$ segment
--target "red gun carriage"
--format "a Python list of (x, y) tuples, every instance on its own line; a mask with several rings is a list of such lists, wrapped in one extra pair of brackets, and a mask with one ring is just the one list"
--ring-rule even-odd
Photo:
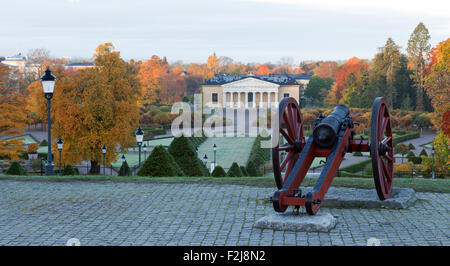
[[(381, 96), (374, 100), (372, 109), (370, 143), (366, 140), (361, 139), (355, 140), (354, 124), (348, 107), (341, 105), (336, 106), (333, 112), (326, 117), (321, 114), (316, 120), (311, 136), (306, 140), (304, 134), (301, 112), (297, 102), (294, 98), (284, 98), (279, 104), (279, 129), (275, 135), (276, 144), (272, 151), (272, 156), (274, 175), (278, 190), (272, 195), (272, 200), (275, 211), (284, 212), (288, 206), (305, 207), (308, 214), (312, 215), (316, 214), (333, 180), (346, 153), (357, 152), (371, 152), (373, 175), (377, 193), (380, 200), (384, 200), (390, 197), (392, 188), (394, 159), (392, 131), (389, 113), (386, 102)], [(315, 185), (312, 190), (304, 195), (299, 188), (307, 173), (315, 157), (327, 157), (326, 162)]]

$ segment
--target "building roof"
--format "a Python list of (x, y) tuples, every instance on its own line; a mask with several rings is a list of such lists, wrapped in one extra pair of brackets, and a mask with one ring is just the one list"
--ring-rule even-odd
[(279, 74), (263, 75), (254, 75), (252, 74), (236, 76), (223, 74), (224, 75), (217, 75), (204, 83), (203, 85), (221, 85), (240, 80), (247, 78), (254, 78), (265, 81), (281, 85), (299, 85), (295, 78), (291, 77), (290, 76), (290, 75)]
[(69, 67), (93, 67), (94, 65), (94, 63), (90, 62), (75, 62), (77, 63), (73, 63), (66, 65)]
[(302, 79), (309, 80), (311, 79), (311, 75), (304, 73), (300, 73), (302, 74), (289, 74), (287, 75), (297, 80), (298, 79)]

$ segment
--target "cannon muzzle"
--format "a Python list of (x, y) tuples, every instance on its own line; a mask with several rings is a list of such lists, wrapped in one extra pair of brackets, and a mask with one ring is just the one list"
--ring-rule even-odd
[(335, 144), (338, 138), (338, 134), (340, 129), (341, 124), (348, 115), (349, 117), (349, 112), (350, 112), (348, 107), (344, 105), (339, 105), (334, 108), (332, 113), (325, 118), (314, 128), (313, 132), (313, 136), (314, 142), (318, 145), (323, 148), (328, 148)]

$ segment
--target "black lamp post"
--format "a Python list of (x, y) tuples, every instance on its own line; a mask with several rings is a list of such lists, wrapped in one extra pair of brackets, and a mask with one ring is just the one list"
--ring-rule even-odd
[(139, 150), (139, 168), (141, 165), (141, 147), (143, 139), (144, 133), (144, 132), (141, 128), (140, 126), (137, 131), (135, 133), (137, 143)]
[(208, 158), (206, 154), (205, 154), (203, 158), (203, 162), (205, 165), (206, 167), (208, 159)]
[(146, 156), (147, 148), (146, 144), (143, 145), (144, 155), (144, 161), (146, 161)]
[(106, 160), (105, 158), (107, 149), (105, 144), (104, 146), (103, 144), (102, 151), (103, 157), (104, 171), (104, 175), (106, 175)]
[(53, 96), (54, 87), (56, 78), (55, 76), (51, 74), (51, 71), (48, 66), (45, 72), (45, 75), (41, 76), (41, 81), (44, 93), (44, 95), (47, 100), (48, 125), (48, 149), (47, 162), (45, 170), (47, 176), (54, 175), (54, 166), (52, 162), (51, 141), (51, 111), (50, 113), (51, 107), (51, 100)]
[(213, 146), (214, 157), (214, 161), (213, 163), (214, 165), (214, 169), (216, 165), (216, 151), (217, 147), (215, 143)]
[(62, 164), (61, 161), (62, 163), (62, 158), (61, 154), (63, 147), (63, 142), (61, 138), (59, 138), (57, 142), (57, 145), (59, 153), (59, 173), (60, 171), (59, 175), (61, 175)]
[(435, 172), (434, 159), (435, 149), (433, 144), (432, 149), (432, 179), (436, 178), (435, 177)]
[(123, 154), (121, 158), (122, 162), (122, 167), (121, 167), (123, 171), (123, 173), (121, 174), (125, 175), (125, 171), (124, 164), (126, 161), (125, 155)]

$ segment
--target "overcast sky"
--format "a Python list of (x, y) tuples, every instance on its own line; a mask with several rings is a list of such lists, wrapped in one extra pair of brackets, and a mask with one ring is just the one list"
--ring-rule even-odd
[(0, 56), (7, 56), (19, 53), (25, 54), (32, 48), (47, 48), (54, 57), (69, 56), (91, 58), (98, 44), (111, 41), (125, 59), (146, 59), (153, 55), (166, 56), (170, 62), (181, 60), (186, 63), (193, 62), (205, 62), (208, 56), (214, 52), (220, 56), (227, 56), (242, 62), (277, 62), (282, 56), (292, 56), (297, 64), (301, 60), (342, 60), (354, 56), (370, 59), (385, 42), (388, 37), (392, 37), (396, 43), (405, 49), (410, 35), (417, 24), (422, 20), (430, 32), (432, 46), (450, 37), (450, 1), (446, 0), (377, 0), (373, 1), (351, 0), (211, 0), (161, 0), (157, 1), (123, 0), (6, 0), (0, 2)]

